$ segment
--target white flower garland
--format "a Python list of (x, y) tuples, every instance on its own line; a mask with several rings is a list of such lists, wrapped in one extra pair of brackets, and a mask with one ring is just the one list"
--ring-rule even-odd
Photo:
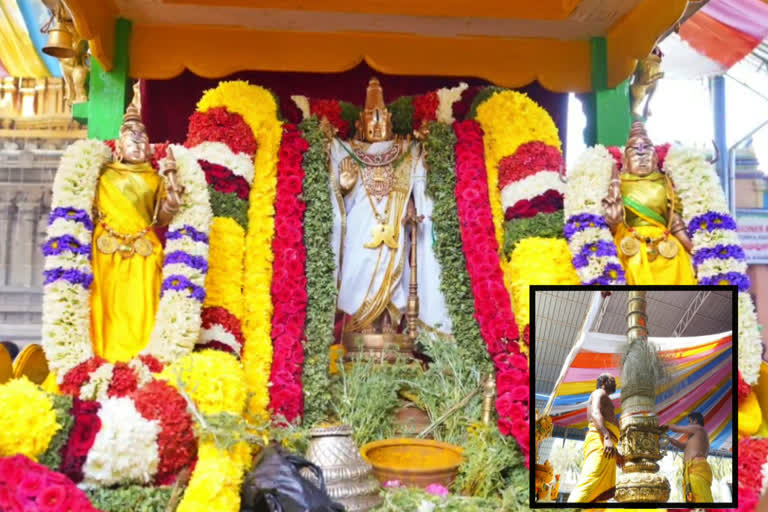
[[(160, 300), (155, 324), (147, 348), (141, 353), (153, 355), (165, 363), (172, 363), (192, 351), (198, 338), (201, 320), (202, 299), (193, 297), (188, 290), (166, 289)], [(209, 234), (213, 216), (209, 201), (208, 189), (204, 174), (192, 152), (180, 145), (171, 145), (178, 169), (178, 176), (184, 188), (184, 195), (180, 210), (174, 217), (168, 228), (169, 233), (185, 231), (188, 226), (200, 233)], [(163, 273), (163, 281), (164, 285), (175, 276), (181, 275), (189, 280), (200, 290), (204, 290), (206, 272), (186, 265), (180, 270), (178, 265), (169, 266), (166, 262)], [(173, 253), (184, 252), (183, 248), (189, 246), (191, 240), (185, 236), (174, 238), (169, 236), (166, 242), (165, 253), (167, 262), (167, 256)], [(195, 241), (195, 250), (188, 254), (200, 255), (207, 263), (209, 245), (207, 241)]]
[[(762, 344), (753, 302), (745, 288), (748, 281), (746, 275), (747, 265), (736, 229), (717, 175), (712, 164), (708, 162), (700, 151), (682, 146), (672, 146), (669, 151), (663, 166), (672, 180), (683, 207), (682, 216), (691, 235), (697, 278), (700, 284), (718, 284), (720, 277), (728, 277), (727, 281), (742, 286), (738, 298), (738, 366), (745, 383), (755, 385), (759, 377), (762, 352)], [(702, 249), (711, 251), (703, 254)]]
[[(92, 236), (92, 226), (91, 211), (101, 168), (111, 159), (111, 150), (103, 143), (96, 140), (82, 140), (74, 143), (65, 150), (53, 182), (52, 211), (48, 231), (48, 241), (67, 235), (73, 236), (85, 247), (90, 247)], [(93, 356), (92, 346), (90, 340), (90, 287), (62, 280), (56, 280), (44, 285), (42, 317), (42, 344), (50, 369), (61, 378), (69, 370)], [(71, 264), (78, 269), (91, 268), (89, 255), (72, 255)], [(58, 209), (70, 209), (81, 214), (54, 216)], [(55, 268), (50, 257), (46, 257), (44, 266), (47, 271)], [(90, 230), (85, 224), (90, 224)]]
[(253, 157), (243, 152), (235, 154), (226, 144), (219, 142), (203, 142), (190, 149), (193, 155), (199, 160), (204, 160), (227, 168), (235, 174), (242, 177), (247, 181), (249, 185), (252, 184), (254, 174)]
[[(94, 356), (90, 333), (90, 285), (93, 277), (90, 259), (93, 227), (91, 212), (102, 167), (111, 160), (112, 154), (108, 146), (99, 140), (82, 140), (74, 143), (65, 151), (54, 179), (52, 205), (46, 244), (49, 248), (55, 245), (59, 253), (45, 255), (46, 282), (44, 286), (42, 343), (50, 369), (55, 372), (60, 384), (68, 371)], [(182, 291), (168, 290), (161, 299), (155, 326), (148, 346), (142, 353), (153, 355), (165, 363), (174, 361), (192, 349), (200, 328), (200, 302)], [(190, 226), (207, 239), (212, 217), (204, 175), (195, 158), (185, 147), (173, 145), (173, 149), (178, 165), (179, 179), (185, 190), (180, 210), (169, 227), (169, 233)], [(105, 396), (113, 370), (113, 365), (103, 365), (91, 373), (91, 380), (82, 386), (81, 397), (90, 399)], [(183, 236), (177, 239), (168, 239), (164, 254), (181, 251), (207, 259), (208, 244)], [(168, 265), (201, 289), (204, 285), (205, 273), (193, 268)], [(79, 251), (61, 250), (65, 237), (73, 237), (81, 246)], [(144, 382), (148, 371), (138, 370)], [(131, 367), (144, 366), (142, 362), (135, 362)]]
[(528, 176), (518, 181), (511, 182), (504, 187), (501, 191), (501, 199), (504, 210), (515, 205), (519, 201), (524, 199), (529, 200), (544, 193), (549, 190), (555, 190), (561, 193), (565, 192), (565, 184), (560, 180), (558, 171), (552, 171), (544, 170)]
[(137, 410), (132, 399), (125, 398), (109, 398), (101, 401), (98, 417), (101, 421), (101, 426), (89, 451), (83, 467), (84, 478), (81, 485), (85, 487), (104, 487), (132, 482), (144, 484), (150, 483), (157, 471), (159, 460), (158, 435), (161, 430), (160, 424), (155, 420), (147, 420)]
[(451, 88), (442, 88), (437, 90), (437, 94), (439, 102), (436, 114), (437, 121), (448, 124), (452, 124), (455, 120), (453, 113), (453, 104), (460, 100), (464, 91), (469, 87), (467, 83), (461, 82), (459, 85)]
[(614, 163), (613, 157), (604, 146), (596, 146), (586, 150), (579, 158), (574, 168), (568, 172), (568, 181), (564, 198), (565, 228), (564, 232), (574, 261), (574, 265), (583, 284), (625, 284), (623, 274), (619, 275), (616, 271), (621, 268), (617, 252), (609, 256), (587, 255), (587, 265), (577, 265), (577, 258), (586, 244), (607, 244), (614, 245), (612, 233), (602, 219), (603, 215), (602, 201), (609, 186), (612, 167)]

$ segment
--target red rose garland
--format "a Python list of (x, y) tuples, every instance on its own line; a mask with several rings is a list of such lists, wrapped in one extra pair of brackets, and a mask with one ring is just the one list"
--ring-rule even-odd
[(521, 199), (505, 211), (505, 220), (508, 221), (520, 218), (529, 218), (534, 217), (540, 213), (553, 213), (563, 209), (564, 201), (563, 194), (554, 189), (550, 189), (543, 193), (530, 199)]
[(437, 117), (437, 110), (439, 106), (439, 98), (436, 91), (432, 91), (423, 95), (415, 96), (413, 99), (413, 126), (415, 130), (419, 130), (425, 122), (436, 121)]
[(341, 106), (338, 100), (316, 99), (310, 98), (310, 114), (315, 116), (319, 119), (326, 118), (338, 131), (338, 136), (342, 139), (348, 138), (350, 127), (349, 122), (342, 118)]
[(74, 483), (64, 475), (56, 472), (21, 455), (10, 457), (0, 458), (0, 510), (11, 512), (44, 511), (56, 511), (99, 512), (92, 505), (84, 492), (76, 487)]
[(512, 435), (520, 446), (527, 467), (529, 448), (528, 403), (529, 390), (527, 360), (519, 352), (518, 340), (519, 333), (512, 311), (509, 294), (505, 288), (499, 258), (499, 248), (495, 236), (490, 206), (484, 156), (483, 133), (478, 122), (470, 120), (453, 124), (457, 140), (455, 149), (457, 182), (455, 192), (461, 229), (462, 244), (475, 302), (475, 314), (484, 340), (496, 368), (498, 426), (503, 435)]
[(76, 483), (82, 482), (84, 476), (82, 467), (101, 427), (101, 421), (97, 414), (101, 403), (93, 401), (83, 401), (75, 397), (71, 411), (74, 421), (73, 426), (66, 444), (62, 447), (61, 458), (62, 459), (59, 471)]
[(303, 219), (305, 204), (301, 198), (304, 173), (302, 166), (303, 155), (310, 147), (295, 125), (285, 125), (278, 156), (277, 175), (277, 189), (275, 203), (275, 235), (272, 245), (274, 256), (271, 292), (274, 310), (272, 322), (273, 358), (270, 379), (270, 408), (274, 414), (283, 416), (290, 422), (303, 414), (303, 396), (301, 379), (304, 357), (302, 345), (307, 303), (305, 266), (306, 262), (306, 250), (303, 238)]
[(233, 171), (226, 167), (203, 160), (198, 160), (202, 170), (204, 171), (207, 183), (217, 191), (226, 194), (234, 193), (242, 200), (247, 201), (250, 189), (247, 181), (241, 176), (236, 175)]
[(499, 163), (499, 188), (502, 189), (511, 183), (545, 170), (552, 171), (560, 170), (563, 165), (563, 159), (560, 151), (556, 148), (539, 141), (532, 141), (519, 146), (514, 154), (503, 158)]
[(158, 421), (161, 427), (157, 440), (159, 456), (159, 462), (155, 482), (159, 485), (170, 485), (181, 469), (191, 464), (196, 454), (197, 443), (194, 434), (194, 425), (191, 417), (187, 411), (187, 402), (174, 388), (162, 381), (153, 381), (143, 387), (132, 396), (137, 411), (146, 419)]
[(185, 146), (190, 148), (204, 142), (223, 142), (235, 153), (243, 152), (252, 155), (256, 152), (257, 144), (252, 131), (240, 114), (229, 113), (225, 107), (214, 107), (204, 112), (195, 112), (190, 117), (187, 138)]

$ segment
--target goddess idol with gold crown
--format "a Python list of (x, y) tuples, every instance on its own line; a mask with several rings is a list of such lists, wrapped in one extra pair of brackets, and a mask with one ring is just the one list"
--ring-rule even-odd
[[(344, 333), (345, 346), (350, 347), (350, 339), (362, 337), (365, 345), (370, 346), (369, 337), (378, 348), (395, 342), (403, 348), (396, 335), (406, 309), (423, 324), (450, 333), (451, 324), (439, 282), (440, 271), (432, 246), (432, 201), (426, 194), (426, 169), (421, 145), (410, 138), (393, 137), (391, 115), (384, 104), (383, 91), (377, 78), (371, 78), (367, 89), (365, 105), (356, 124), (355, 138), (350, 141), (334, 140), (331, 147), (332, 185), (335, 194), (333, 239), (339, 290), (337, 307), (346, 314)], [(406, 226), (409, 222), (413, 226), (411, 238), (406, 236)], [(410, 284), (412, 268), (418, 268), (417, 278)], [(413, 298), (418, 286), (418, 302)]]
[(682, 205), (670, 177), (660, 171), (656, 151), (641, 122), (634, 122), (624, 153), (622, 173), (614, 166), (608, 194), (603, 201), (606, 222), (611, 229), (622, 265), (625, 269), (627, 284), (634, 285), (659, 284), (697, 284), (690, 254), (693, 246), (686, 232), (685, 223), (681, 217)]

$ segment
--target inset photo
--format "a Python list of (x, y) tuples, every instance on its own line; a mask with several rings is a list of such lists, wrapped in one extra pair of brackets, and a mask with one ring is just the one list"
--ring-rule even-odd
[(531, 416), (531, 508), (593, 508), (598, 502), (601, 508), (736, 508), (737, 428), (737, 288), (733, 286), (703, 287), (531, 287), (531, 386), (535, 411)]

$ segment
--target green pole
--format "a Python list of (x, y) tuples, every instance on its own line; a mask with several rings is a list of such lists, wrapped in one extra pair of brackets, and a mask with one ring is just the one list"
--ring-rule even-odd
[(116, 20), (114, 62), (112, 71), (105, 71), (101, 64), (91, 56), (89, 96), (88, 103), (73, 105), (73, 117), (80, 122), (87, 120), (88, 128), (88, 137), (106, 140), (117, 138), (126, 106), (128, 102), (129, 86), (129, 49), (132, 23), (128, 20), (120, 18)]
[(589, 105), (592, 115), (588, 121), (594, 128), (594, 140), (586, 141), (588, 145), (600, 144), (608, 146), (621, 146), (625, 144), (629, 134), (632, 120), (630, 108), (629, 83), (628, 79), (612, 89), (608, 89), (607, 48), (605, 37), (595, 37), (590, 40), (591, 52), (593, 99)]

